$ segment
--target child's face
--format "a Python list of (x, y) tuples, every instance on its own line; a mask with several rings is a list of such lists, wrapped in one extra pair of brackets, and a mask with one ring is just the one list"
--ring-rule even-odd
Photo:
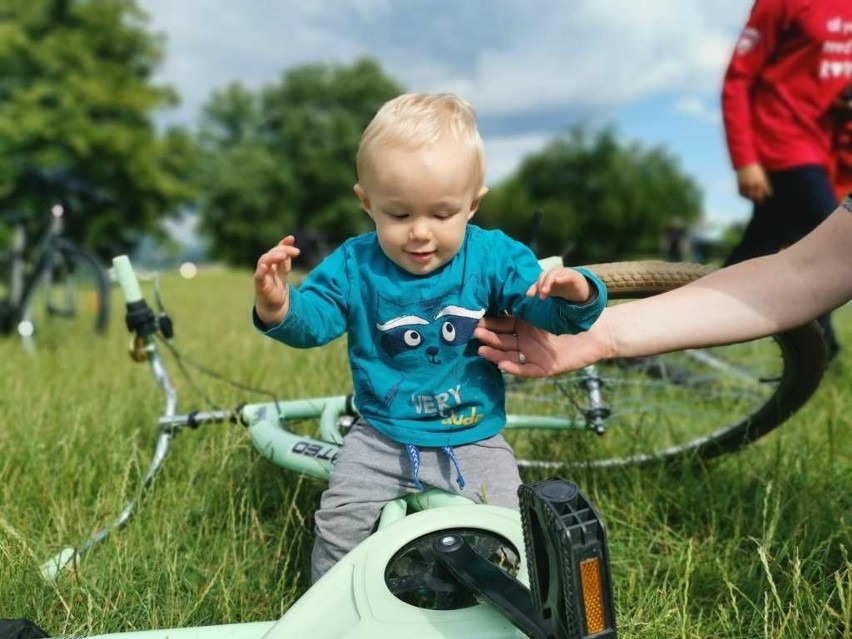
[(461, 151), (454, 145), (441, 143), (421, 148), (398, 146), (378, 148), (370, 171), (354, 189), (364, 209), (374, 221), (380, 246), (386, 255), (401, 268), (415, 275), (429, 274), (450, 261), (458, 252), (464, 239), (467, 222), (471, 219), (487, 189), (479, 184), (475, 172), (475, 159), (472, 151)]

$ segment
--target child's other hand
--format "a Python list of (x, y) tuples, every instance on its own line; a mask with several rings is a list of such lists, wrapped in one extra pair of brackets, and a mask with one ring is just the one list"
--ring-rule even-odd
[(581, 272), (570, 268), (560, 267), (543, 271), (536, 282), (530, 286), (526, 293), (527, 298), (538, 295), (540, 299), (545, 299), (551, 296), (556, 296), (575, 303), (584, 303), (588, 301), (592, 292), (591, 286), (585, 276)]
[(282, 322), (286, 316), (289, 309), (289, 290), (287, 277), (292, 268), (292, 260), (300, 254), (300, 250), (295, 246), (295, 238), (291, 234), (284, 238), (274, 247), (265, 253), (258, 259), (254, 275), (255, 297), (255, 308), (258, 317), (266, 326), (273, 326)]

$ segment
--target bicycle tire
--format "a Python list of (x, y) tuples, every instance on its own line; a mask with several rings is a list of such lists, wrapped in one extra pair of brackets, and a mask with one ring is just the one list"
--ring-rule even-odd
[[(774, 430), (806, 403), (818, 387), (827, 363), (825, 343), (817, 323), (811, 322), (767, 338), (705, 349), (688, 349), (658, 356), (603, 362), (595, 366), (608, 369), (598, 375), (603, 384), (604, 398), (611, 397), (611, 415), (605, 419), (606, 430), (600, 437), (589, 432), (590, 414), (577, 387), (584, 374), (580, 371), (542, 379), (507, 378), (507, 412), (565, 417), (566, 405), (576, 414), (573, 421), (586, 424), (585, 432), (573, 431), (587, 441), (574, 437), (563, 456), (564, 430), (545, 433), (528, 430), (520, 419), (519, 428), (507, 428), (507, 437), (515, 448), (520, 467), (547, 467), (572, 466), (606, 467), (712, 458), (735, 451)], [(595, 264), (587, 267), (607, 284), (610, 303), (647, 297), (677, 288), (711, 272), (713, 268), (696, 264), (648, 261)], [(715, 407), (707, 393), (715, 393), (727, 403)], [(737, 377), (745, 388), (737, 389), (736, 382), (720, 378), (726, 374)], [(629, 408), (636, 407), (639, 418), (627, 418)], [(675, 424), (671, 417), (683, 412), (683, 423)], [(706, 368), (719, 368), (718, 378)], [(742, 399), (736, 400), (735, 393), (742, 392)], [(754, 405), (745, 405), (754, 395)], [(611, 441), (625, 439), (618, 446)]]
[(24, 291), (19, 318), (19, 326), (28, 326), (29, 330), (19, 330), (20, 336), (26, 347), (34, 349), (36, 344), (52, 348), (67, 340), (105, 332), (109, 323), (109, 285), (107, 273), (94, 255), (66, 240), (59, 240), (39, 261)]

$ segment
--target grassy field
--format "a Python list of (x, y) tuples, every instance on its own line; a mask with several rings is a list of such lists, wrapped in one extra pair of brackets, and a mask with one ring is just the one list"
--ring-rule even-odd
[[(39, 565), (64, 547), (78, 544), (111, 522), (134, 493), (151, 457), (162, 400), (146, 365), (135, 364), (126, 356), (128, 339), (117, 297), (110, 333), (104, 338), (74, 338), (56, 349), (28, 355), (11, 339), (0, 340), (0, 618), (31, 618), (53, 636), (269, 620), (281, 616), (306, 587), (314, 512), (323, 484), (284, 472), (258, 456), (241, 427), (225, 424), (179, 434), (155, 486), (129, 525), (89, 552), (77, 571), (51, 583), (40, 578)], [(662, 470), (583, 472), (573, 477), (607, 520), (620, 637), (654, 638), (852, 638), (852, 353), (846, 352), (828, 374), (813, 401), (783, 427), (736, 455), (673, 475)], [(342, 342), (311, 351), (295, 351), (257, 335), (249, 324), (250, 274), (207, 269), (190, 282), (171, 275), (163, 278), (163, 294), (183, 356), (242, 384), (286, 398), (340, 393), (350, 388)], [(180, 382), (181, 411), (264, 400), (262, 395), (195, 373), (200, 392)], [(852, 349), (852, 306), (835, 313), (841, 339)]]

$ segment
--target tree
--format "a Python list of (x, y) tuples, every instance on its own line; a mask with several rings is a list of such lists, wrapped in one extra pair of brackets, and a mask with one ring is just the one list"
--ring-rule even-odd
[(662, 148), (646, 150), (637, 144), (621, 144), (611, 127), (594, 133), (576, 126), (564, 136), (553, 141), (541, 152), (525, 158), (518, 171), (484, 199), (478, 219), (485, 225), (499, 227), (523, 241), (530, 241), (535, 211), (541, 211), (541, 227), (536, 239), (540, 256), (569, 253), (571, 263), (587, 263), (658, 255), (660, 241), (669, 222), (676, 217), (688, 223), (699, 218), (701, 198), (700, 190), (693, 180), (682, 173), (675, 159)]
[(32, 167), (71, 170), (77, 181), (99, 197), (83, 198), (79, 219), (70, 219), (68, 233), (106, 256), (129, 248), (146, 232), (156, 231), (161, 220), (192, 195), (187, 180), (195, 153), (191, 137), (176, 128), (159, 134), (152, 119), (155, 110), (175, 105), (176, 95), (170, 88), (152, 85), (152, 76), (163, 57), (163, 40), (146, 30), (147, 18), (133, 0), (5, 0), (0, 7), (0, 141), (0, 193), (3, 207), (43, 212), (48, 202), (26, 177)]
[[(235, 265), (253, 265), (259, 255), (288, 233), (296, 233), (300, 242), (319, 237), (333, 246), (354, 234), (369, 230), (369, 220), (359, 210), (352, 188), (356, 180), (354, 159), (361, 133), (382, 103), (402, 92), (401, 86), (384, 74), (376, 62), (365, 57), (348, 66), (313, 64), (290, 69), (278, 82), (253, 93), (237, 83), (215, 92), (204, 108), (198, 139), (204, 157), (199, 175), (201, 231), (212, 240), (212, 253)], [(305, 251), (300, 262), (308, 267), (321, 256), (321, 249), (313, 255)]]

